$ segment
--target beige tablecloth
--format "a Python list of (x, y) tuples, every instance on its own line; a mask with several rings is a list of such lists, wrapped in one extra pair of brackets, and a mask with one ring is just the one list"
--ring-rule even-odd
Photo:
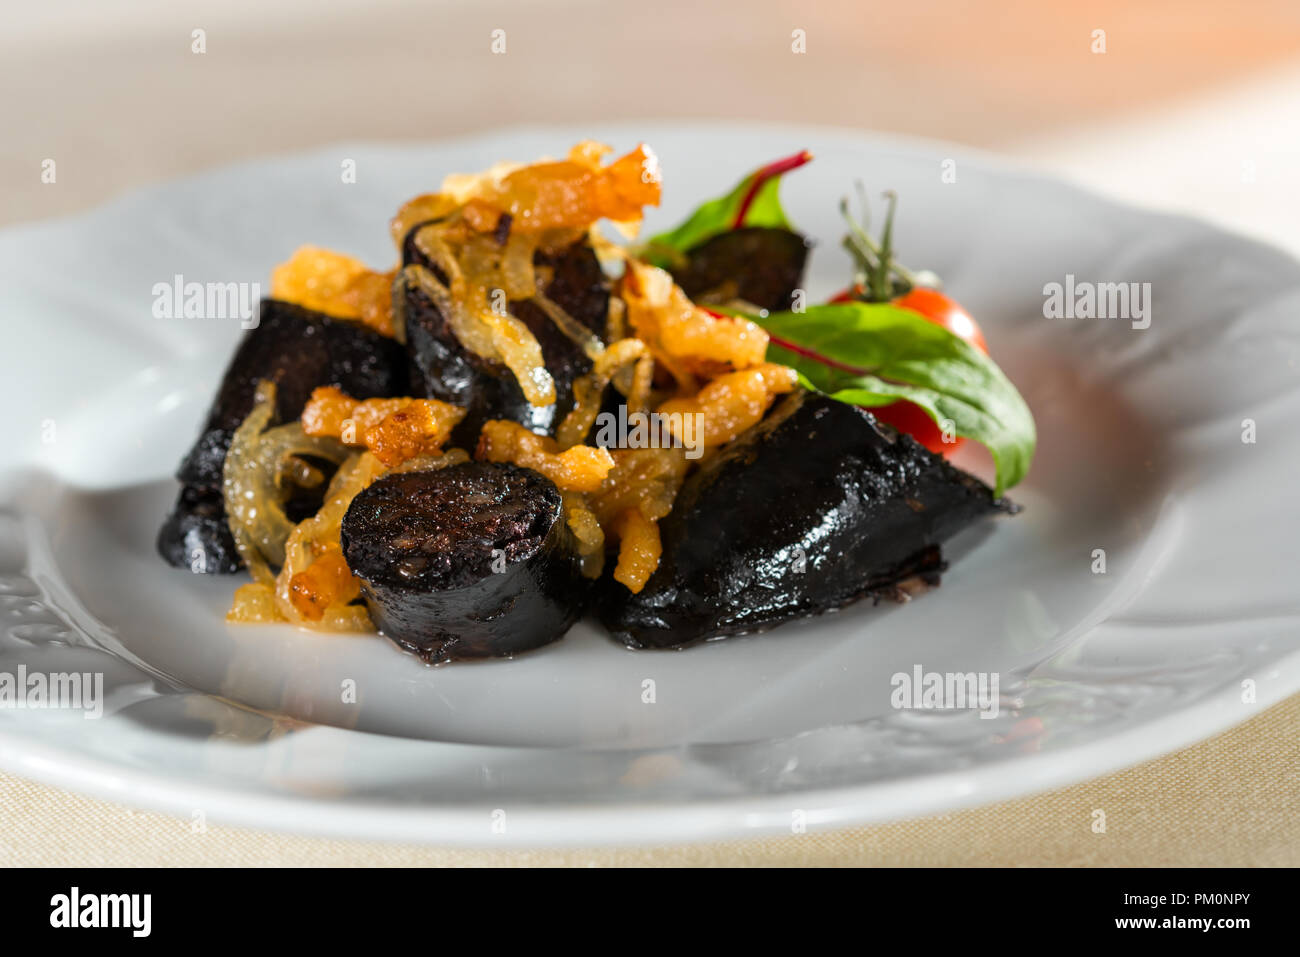
[[(1298, 866), (1300, 858), (1300, 694), (1218, 737), (1144, 765), (1043, 795), (950, 814), (883, 825), (778, 838), (676, 847), (514, 852), (453, 850), (405, 845), (328, 840), (214, 826), (199, 835), (192, 832), (190, 819), (137, 811), (0, 774), (0, 865), (214, 865), (461, 866), (472, 865), (879, 865)], [(1106, 833), (1092, 831), (1095, 809), (1105, 811)]]

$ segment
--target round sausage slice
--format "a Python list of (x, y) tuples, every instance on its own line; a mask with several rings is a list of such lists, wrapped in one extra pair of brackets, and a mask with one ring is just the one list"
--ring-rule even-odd
[(535, 471), (505, 464), (470, 462), (435, 471), (390, 474), (378, 480), (355, 497), (342, 521), (341, 540), (346, 563), (362, 581), (362, 593), (376, 626), (394, 642), (428, 661), (509, 655), (560, 639), (584, 609), (590, 588), (580, 572), (573, 536), (566, 524), (561, 496), (554, 484)]

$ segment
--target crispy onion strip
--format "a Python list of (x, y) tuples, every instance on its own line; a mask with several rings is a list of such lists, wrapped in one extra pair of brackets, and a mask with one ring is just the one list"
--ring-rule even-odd
[(508, 298), (514, 300), (528, 299), (536, 294), (537, 288), (536, 275), (534, 267), (534, 257), (539, 240), (538, 234), (519, 231), (510, 234), (506, 242), (505, 249), (501, 259), (500, 270), (503, 288)]
[(556, 436), (558, 444), (564, 449), (581, 444), (590, 431), (600, 410), (603, 392), (613, 376), (621, 367), (647, 356), (646, 344), (639, 339), (629, 338), (614, 343), (594, 359), (592, 371), (576, 380), (573, 385), (574, 407), (561, 423)]
[(327, 630), (344, 631), (373, 631), (366, 609), (358, 605), (332, 603), (324, 609), (319, 619), (310, 618), (294, 601), (293, 585), (295, 577), (306, 572), (317, 557), (326, 553), (330, 546), (339, 547), (341, 522), (353, 498), (386, 470), (383, 464), (370, 452), (350, 455), (339, 468), (327, 491), (325, 504), (317, 513), (294, 527), (284, 545), (284, 563), (274, 581), (274, 601), (276, 610), (285, 621)]
[(538, 289), (533, 296), (533, 300), (560, 330), (572, 341), (582, 349), (587, 358), (594, 362), (604, 353), (606, 346), (598, 336)]
[(605, 534), (595, 514), (592, 510), (584, 494), (570, 491), (562, 491), (566, 523), (576, 539), (581, 571), (585, 578), (597, 579), (603, 571), (605, 561)]
[[(439, 223), (418, 230), (415, 236), (416, 245), (449, 279), (445, 286), (431, 270), (415, 264), (403, 270), (434, 303), (447, 320), (455, 337), (463, 346), (481, 357), (502, 362), (513, 373), (529, 403), (539, 406), (553, 405), (556, 397), (554, 382), (545, 366), (540, 345), (526, 325), (503, 309), (493, 308), (488, 301), (488, 290), (484, 283), (471, 281), (443, 237)], [(490, 277), (491, 270), (481, 265), (477, 279)], [(506, 289), (499, 290), (505, 297)]]
[(516, 422), (504, 420), (490, 420), (482, 427), (475, 458), (495, 462), (509, 462), (538, 472), (553, 482), (561, 491), (592, 492), (597, 491), (616, 462), (606, 449), (577, 444), (562, 450), (556, 441), (545, 436), (535, 434)]
[(338, 463), (347, 458), (347, 449), (334, 439), (304, 435), (299, 422), (266, 429), (275, 412), (275, 384), (264, 381), (258, 384), (254, 408), (235, 432), (223, 468), (223, 496), (226, 506), (228, 523), (238, 551), (256, 581), (267, 583), (274, 577), (270, 567), (283, 564), (285, 543), (294, 526), (284, 513), (281, 478), (293, 470), (288, 460), (294, 456), (308, 455)]

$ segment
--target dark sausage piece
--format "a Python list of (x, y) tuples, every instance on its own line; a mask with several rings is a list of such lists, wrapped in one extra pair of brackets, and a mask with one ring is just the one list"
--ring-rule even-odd
[(243, 566), (228, 525), (221, 491), (183, 485), (179, 498), (160, 529), (156, 542), (159, 553), (171, 565), (178, 568), (187, 568), (196, 573), (231, 574)]
[(901, 580), (915, 576), (934, 582), (944, 567), (938, 545), (977, 519), (1015, 507), (994, 497), (987, 486), (874, 419), (864, 410), (801, 390), (784, 399), (763, 421), (709, 459), (683, 486), (669, 515), (660, 524), (664, 557), (641, 593), (633, 595), (612, 580), (602, 583), (601, 618), (614, 635), (633, 647), (677, 647), (710, 638), (763, 630), (786, 621), (838, 608), (865, 596), (890, 594)]
[[(468, 408), (468, 413), (452, 434), (452, 444), (473, 449), (483, 423), (491, 418), (519, 422), (537, 434), (552, 435), (573, 405), (572, 382), (592, 367), (581, 348), (567, 337), (539, 307), (530, 301), (510, 302), (507, 308), (528, 327), (540, 344), (544, 361), (556, 385), (556, 402), (548, 406), (531, 406), (512, 373), (502, 363), (482, 358), (461, 346), (441, 312), (420, 289), (400, 283), (395, 287), (404, 298), (406, 336), (413, 388), (425, 396)], [(589, 244), (582, 241), (557, 254), (536, 253), (534, 265), (553, 269), (553, 277), (545, 290), (547, 296), (595, 334), (604, 336), (611, 286)], [(414, 241), (415, 232), (428, 223), (414, 226), (403, 245), (403, 265), (418, 264), (430, 269), (441, 282), (447, 278), (422, 255)]]
[(692, 300), (707, 304), (739, 299), (770, 311), (783, 311), (791, 307), (795, 290), (801, 286), (808, 252), (807, 242), (801, 234), (780, 228), (744, 227), (719, 234), (691, 249), (683, 266), (673, 270), (674, 279)]
[(171, 565), (209, 573), (232, 573), (242, 566), (228, 528), (221, 494), (223, 465), (234, 432), (252, 409), (257, 382), (265, 378), (277, 383), (277, 422), (296, 420), (314, 387), (333, 384), (356, 399), (404, 395), (407, 389), (405, 356), (401, 344), (352, 321), (337, 320), (286, 302), (263, 300), (257, 326), (246, 333), (225, 372), (199, 438), (179, 467), (177, 477), (184, 486), (176, 505), (156, 539), (159, 552)]
[(394, 642), (427, 661), (511, 655), (560, 639), (584, 609), (590, 583), (581, 576), (573, 538), (565, 520), (560, 493), (550, 481), (534, 471), (510, 465), (472, 462), (430, 472), (394, 473), (379, 479), (355, 497), (342, 522), (341, 540), (346, 563), (362, 581), (362, 593), (376, 626)]

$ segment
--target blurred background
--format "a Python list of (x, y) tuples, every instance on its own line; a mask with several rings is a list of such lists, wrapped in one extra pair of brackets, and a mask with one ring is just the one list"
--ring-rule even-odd
[[(234, 161), (345, 140), (425, 140), (518, 123), (676, 117), (716, 117), (827, 124), (953, 140), (1004, 153), (1130, 200), (1199, 214), (1300, 251), (1300, 231), (1292, 221), (1293, 171), (1300, 167), (1300, 3), (1295, 0), (995, 0), (911, 0), (903, 4), (870, 0), (657, 0), (653, 3), (615, 0), (342, 0), (196, 0), (48, 0), (7, 6), (0, 31), (0, 224), (74, 212), (144, 183)], [(57, 159), (57, 187), (40, 182), (41, 162)], [(204, 53), (194, 52), (196, 30), (203, 31)]]

